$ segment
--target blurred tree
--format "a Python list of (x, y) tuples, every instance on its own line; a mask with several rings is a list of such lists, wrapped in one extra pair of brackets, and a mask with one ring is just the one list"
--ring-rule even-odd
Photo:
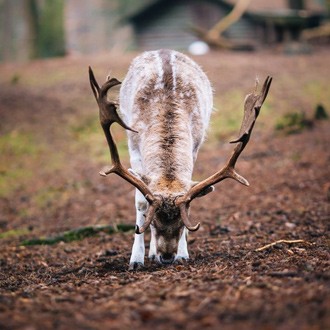
[(31, 55), (30, 46), (30, 40), (31, 34), (27, 20), (25, 7), (26, 3), (25, 1), (15, 0), (0, 0), (0, 60), (22, 60), (27, 58)]
[(305, 9), (305, 1), (303, 0), (288, 0), (288, 6), (290, 9), (301, 10)]
[(63, 56), (65, 53), (64, 10), (64, 0), (28, 0), (29, 4), (29, 10), (31, 19), (30, 21), (32, 25), (30, 30), (34, 32), (36, 37), (35, 40), (35, 57), (44, 57)]
[(138, 0), (140, 1), (132, 0), (121, 0), (119, 1), (118, 2), (120, 11), (123, 16), (130, 15), (130, 13), (135, 12), (140, 9), (157, 1), (149, 0)]
[(31, 58), (43, 57), (60, 56), (65, 54), (64, 8), (65, 4), (65, 0), (0, 0), (0, 60), (23, 60)]

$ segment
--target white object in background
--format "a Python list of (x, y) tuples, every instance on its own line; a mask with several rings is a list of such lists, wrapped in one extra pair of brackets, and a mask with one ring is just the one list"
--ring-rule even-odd
[(195, 55), (202, 55), (207, 54), (210, 50), (210, 48), (207, 43), (206, 43), (202, 41), (196, 41), (189, 45), (188, 50), (190, 54)]

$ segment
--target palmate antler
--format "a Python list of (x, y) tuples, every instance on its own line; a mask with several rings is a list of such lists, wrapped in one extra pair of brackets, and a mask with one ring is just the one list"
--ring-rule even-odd
[[(188, 213), (189, 205), (191, 201), (213, 185), (227, 178), (231, 178), (239, 182), (244, 185), (249, 186), (249, 182), (235, 171), (235, 165), (240, 155), (249, 141), (255, 122), (259, 114), (261, 107), (267, 96), (272, 81), (272, 77), (268, 76), (264, 83), (260, 93), (256, 95), (256, 89), (255, 92), (247, 95), (244, 106), (244, 116), (239, 133), (239, 137), (230, 143), (237, 143), (237, 144), (231, 156), (223, 168), (211, 176), (195, 185), (183, 196), (177, 199), (177, 206), (180, 207), (181, 213), (184, 223), (188, 222), (194, 230), (198, 229), (200, 224), (192, 226), (189, 220)], [(257, 83), (256, 88), (257, 90)]]

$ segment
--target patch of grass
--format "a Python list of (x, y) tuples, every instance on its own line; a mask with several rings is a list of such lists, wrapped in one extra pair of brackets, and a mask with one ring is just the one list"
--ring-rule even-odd
[(315, 109), (314, 115), (314, 119), (317, 120), (326, 120), (330, 117), (329, 116), (325, 108), (322, 104), (318, 104)]
[(15, 131), (12, 131), (0, 137), (0, 151), (1, 155), (0, 170), (0, 197), (4, 197), (9, 195), (14, 191), (26, 183), (33, 175), (33, 170), (30, 164), (37, 159), (43, 148), (34, 138), (33, 134)]
[[(75, 124), (71, 125), (71, 131), (74, 139), (76, 143), (76, 147), (85, 149), (88, 153), (90, 158), (94, 160), (99, 163), (109, 163), (110, 159), (109, 151), (105, 137), (99, 121), (98, 115), (89, 115), (84, 119), (79, 121), (79, 124)], [(126, 134), (125, 130), (118, 126), (119, 125), (113, 124), (111, 130), (111, 131), (115, 139), (120, 156), (123, 160), (128, 158), (128, 151)]]
[(1, 233), (0, 234), (0, 239), (5, 239), (10, 238), (23, 236), (29, 233), (30, 230), (27, 228), (17, 228), (19, 229), (14, 229)]
[(313, 104), (323, 103), (324, 104), (330, 104), (330, 95), (328, 83), (327, 81), (318, 80), (314, 79), (316, 80), (311, 80), (307, 82), (304, 86), (303, 91), (301, 95), (307, 99)]
[(17, 73), (13, 74), (13, 75), (10, 80), (10, 82), (12, 85), (16, 85), (20, 82), (21, 78), (21, 76)]
[(309, 129), (313, 127), (316, 121), (323, 120), (328, 120), (328, 115), (323, 105), (321, 104), (317, 104), (314, 111), (313, 117), (309, 116), (308, 118), (304, 112), (291, 112), (285, 114), (277, 120), (275, 127), (276, 131), (281, 131), (287, 134), (299, 133), (305, 129)]
[(54, 200), (58, 203), (58, 202), (61, 197), (62, 197), (63, 193), (61, 190), (50, 186), (40, 190), (34, 195), (33, 200), (36, 206), (40, 209), (48, 208), (52, 206)]
[(58, 235), (50, 237), (44, 237), (31, 239), (23, 241), (22, 245), (26, 246), (37, 245), (52, 245), (57, 243), (62, 242), (68, 243), (74, 241), (81, 240), (88, 237), (94, 236), (101, 232), (104, 232), (108, 234), (112, 234), (118, 232), (126, 232), (134, 230), (136, 226), (123, 224), (119, 224), (115, 226), (89, 226), (75, 229), (67, 231)]
[(282, 131), (287, 134), (291, 134), (298, 133), (307, 128), (311, 128), (313, 125), (313, 121), (307, 119), (305, 113), (301, 112), (291, 112), (293, 113), (288, 113), (283, 116), (278, 120), (276, 124), (275, 129), (279, 131)]
[(42, 188), (35, 192), (31, 198), (32, 205), (37, 209), (42, 210), (52, 210), (52, 208), (57, 208), (65, 205), (70, 198), (78, 193), (83, 189), (90, 186), (90, 180), (82, 180), (84, 181), (64, 182), (60, 185), (59, 183), (55, 186), (44, 185)]
[(209, 140), (217, 140), (221, 137), (226, 137), (231, 134), (239, 130), (240, 124), (242, 119), (243, 113), (244, 95), (236, 90), (232, 90), (224, 95), (214, 98), (214, 106), (215, 110), (211, 116), (211, 122), (209, 136)]
[[(239, 131), (244, 113), (244, 103), (246, 95), (250, 93), (251, 91), (242, 92), (242, 90), (234, 89), (224, 94), (214, 98), (214, 106), (215, 110), (212, 115), (209, 136), (209, 140), (212, 144), (212, 141), (222, 139), (227, 139), (231, 136), (236, 137)], [(268, 126), (270, 121), (274, 120), (274, 117), (271, 94), (267, 99), (263, 105), (260, 116), (258, 119), (258, 125)]]
[(37, 144), (32, 134), (20, 132), (15, 130), (0, 137), (0, 149), (3, 154), (10, 156), (32, 156), (36, 154), (38, 150)]

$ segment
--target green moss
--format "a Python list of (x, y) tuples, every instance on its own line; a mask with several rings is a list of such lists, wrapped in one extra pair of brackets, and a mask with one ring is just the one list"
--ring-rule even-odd
[(17, 237), (23, 236), (29, 233), (29, 229), (25, 228), (17, 228), (19, 229), (14, 229), (1, 233), (0, 234), (0, 239), (4, 239), (8, 238)]
[(89, 226), (75, 229), (67, 231), (56, 236), (36, 238), (28, 240), (23, 241), (22, 245), (26, 246), (35, 245), (52, 245), (60, 242), (64, 242), (66, 243), (70, 242), (85, 239), (83, 238), (94, 236), (101, 232), (104, 232), (108, 234), (112, 234), (118, 232), (126, 232), (134, 230), (135, 226), (123, 224), (119, 224), (115, 226)]

